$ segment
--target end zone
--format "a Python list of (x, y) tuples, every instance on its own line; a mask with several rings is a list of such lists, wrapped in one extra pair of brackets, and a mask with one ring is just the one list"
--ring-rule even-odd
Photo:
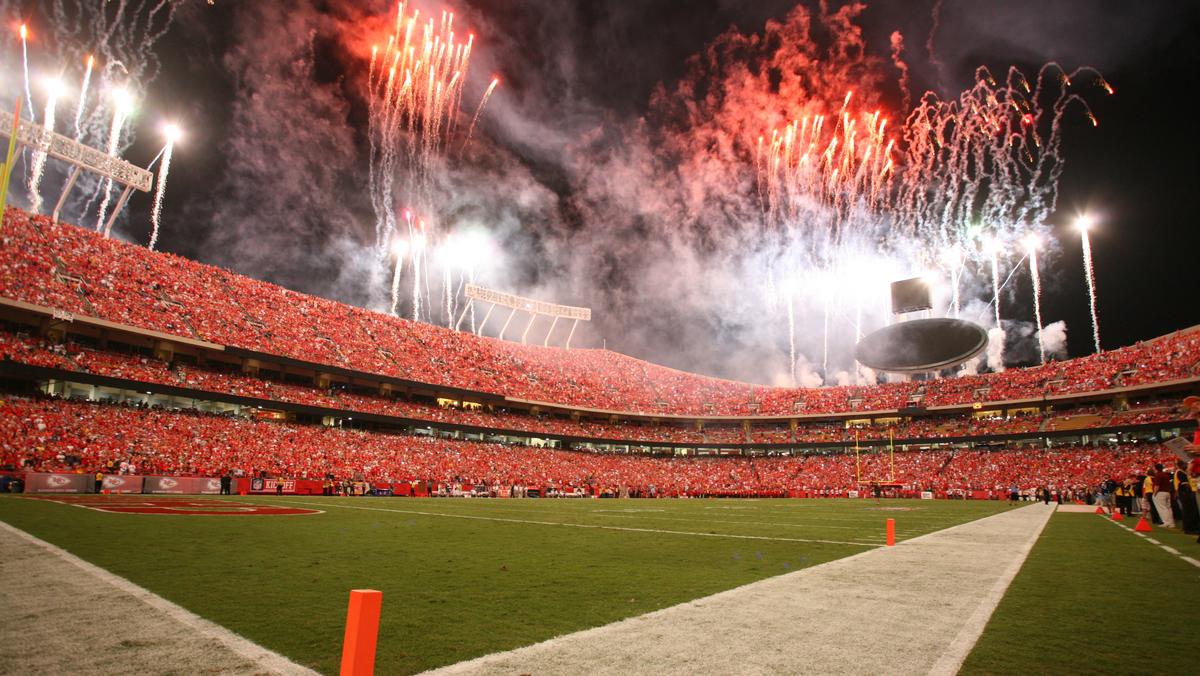
[(26, 499), (43, 500), (104, 512), (127, 514), (157, 514), (199, 516), (280, 516), (321, 514), (324, 510), (258, 504), (236, 501), (190, 497), (184, 498), (144, 497), (124, 495), (113, 496), (97, 495), (54, 495), (50, 496), (27, 496)]

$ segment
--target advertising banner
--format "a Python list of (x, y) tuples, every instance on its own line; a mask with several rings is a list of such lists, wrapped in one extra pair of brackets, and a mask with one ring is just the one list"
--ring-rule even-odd
[(145, 478), (144, 492), (150, 494), (220, 494), (220, 478), (172, 477), (152, 476)]
[(286, 479), (280, 480), (272, 478), (252, 478), (250, 485), (250, 491), (257, 493), (276, 493), (278, 484), (282, 483), (282, 493), (288, 494), (292, 494), (296, 493), (296, 480), (290, 479)]
[(85, 493), (92, 492), (94, 485), (94, 476), (85, 474), (71, 474), (27, 472), (25, 478), (25, 493)]
[(101, 487), (103, 491), (116, 494), (124, 494), (131, 493), (138, 494), (142, 493), (144, 477), (138, 476), (104, 475)]

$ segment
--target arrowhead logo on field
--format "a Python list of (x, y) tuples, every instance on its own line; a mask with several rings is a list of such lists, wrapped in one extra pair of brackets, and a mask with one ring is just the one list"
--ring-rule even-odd
[(220, 479), (208, 479), (205, 490), (220, 490)]
[(160, 487), (164, 489), (170, 489), (175, 487), (179, 484), (176, 480), (169, 478), (164, 477), (160, 481)]
[(117, 488), (124, 485), (126, 483), (125, 479), (120, 477), (106, 476), (101, 484), (107, 488)]
[(67, 486), (70, 482), (70, 478), (65, 476), (57, 475), (52, 475), (47, 479), (47, 483), (50, 487), (59, 488)]

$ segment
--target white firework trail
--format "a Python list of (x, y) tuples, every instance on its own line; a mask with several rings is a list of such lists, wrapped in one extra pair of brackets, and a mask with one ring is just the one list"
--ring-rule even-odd
[(1086, 227), (1081, 227), (1081, 242), (1089, 299), (1089, 305), (1093, 334), (1095, 352), (1099, 353), (1101, 349), (1097, 310), (1097, 298), (1095, 284), (1095, 277), (1089, 235)]
[(171, 128), (168, 132), (168, 140), (161, 154), (162, 158), (162, 164), (159, 171), (157, 185), (151, 213), (152, 231), (148, 247), (150, 250), (154, 250), (158, 237), (160, 226), (162, 206), (173, 152), (173, 148), (178, 132)]
[(1037, 254), (1038, 242), (1031, 237), (1027, 242), (1029, 264), (1033, 290), (1033, 301), (1040, 358), (1040, 363), (1044, 364), (1046, 361), (1045, 342), (1042, 334), (1043, 322), (1040, 303), (1041, 285)]
[[(37, 214), (40, 210), (42, 201), (40, 193), (40, 185), (43, 175), (46, 161), (49, 135), (46, 137), (48, 143), (33, 152), (28, 185), (31, 206), (30, 211)], [(53, 132), (55, 124), (55, 108), (61, 85), (60, 81), (56, 80), (48, 84), (50, 90), (47, 100), (43, 122), (44, 129), (49, 132)]]
[[(119, 90), (115, 97), (115, 102), (107, 149), (107, 154), (116, 157), (120, 140), (121, 133), (129, 108), (128, 94), (123, 90)], [(103, 195), (98, 214), (96, 225), (96, 232), (103, 230), (106, 237), (110, 235), (110, 228), (105, 228), (105, 219), (111, 196), (113, 182), (112, 178), (105, 178), (102, 190)]]
[(28, 61), (27, 38), (28, 30), (26, 25), (22, 24), (19, 30), (22, 46), (22, 54), (24, 78), (24, 88), (27, 101), (27, 105), (31, 118), (34, 116), (34, 110), (32, 99), (30, 84)]
[(89, 88), (94, 65), (94, 55), (88, 55), (86, 65), (85, 73), (83, 78), (77, 103), (74, 121), (74, 138), (77, 142), (81, 139), (83, 132), (81, 125), (86, 104), (87, 95)]

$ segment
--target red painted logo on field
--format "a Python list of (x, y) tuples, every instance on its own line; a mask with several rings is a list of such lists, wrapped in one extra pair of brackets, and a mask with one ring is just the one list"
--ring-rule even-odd
[(112, 513), (218, 516), (266, 516), (319, 514), (321, 510), (221, 500), (164, 498), (145, 498), (129, 496), (57, 496), (36, 498)]

